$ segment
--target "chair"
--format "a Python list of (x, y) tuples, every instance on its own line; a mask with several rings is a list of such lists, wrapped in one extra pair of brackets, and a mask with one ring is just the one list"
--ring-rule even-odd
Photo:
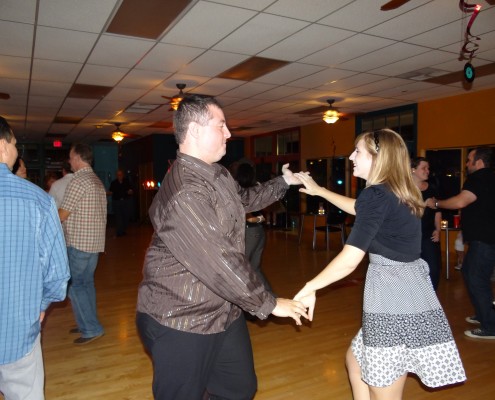
[(346, 220), (348, 215), (343, 211), (337, 208), (338, 207), (331, 206), (327, 214), (326, 225), (324, 226), (315, 226), (313, 233), (313, 248), (315, 248), (316, 240), (316, 235), (317, 231), (324, 231), (325, 233), (326, 249), (329, 250), (329, 233), (334, 232), (340, 232), (342, 246), (344, 246), (346, 238)]

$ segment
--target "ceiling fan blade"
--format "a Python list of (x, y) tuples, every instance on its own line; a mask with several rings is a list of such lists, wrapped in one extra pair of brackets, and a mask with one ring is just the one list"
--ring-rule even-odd
[(410, 0), (392, 0), (388, 2), (381, 6), (381, 10), (383, 11), (387, 11), (395, 9), (400, 7), (409, 1)]
[(0, 93), (0, 99), (8, 100), (10, 97), (10, 95), (6, 93)]

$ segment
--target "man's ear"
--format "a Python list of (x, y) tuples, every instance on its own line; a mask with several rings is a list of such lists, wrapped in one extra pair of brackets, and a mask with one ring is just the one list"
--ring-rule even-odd
[(3, 162), (3, 160), (7, 159), (5, 158), (7, 149), (7, 141), (4, 139), (0, 139), (0, 162)]
[(199, 138), (201, 131), (201, 125), (200, 125), (196, 122), (193, 121), (189, 123), (188, 131), (188, 135), (189, 134), (196, 139)]

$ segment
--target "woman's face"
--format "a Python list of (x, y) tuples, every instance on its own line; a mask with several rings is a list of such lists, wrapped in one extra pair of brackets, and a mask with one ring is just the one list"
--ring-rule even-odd
[(420, 162), (417, 167), (412, 169), (412, 174), (420, 181), (424, 181), (428, 180), (429, 174), (429, 163), (425, 161), (420, 161)]
[(367, 180), (371, 169), (372, 161), (372, 156), (365, 148), (363, 139), (358, 141), (355, 149), (349, 158), (353, 163), (353, 175), (360, 178)]

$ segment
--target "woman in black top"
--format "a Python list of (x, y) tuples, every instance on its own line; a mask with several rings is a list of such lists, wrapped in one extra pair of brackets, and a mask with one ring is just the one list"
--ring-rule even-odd
[(437, 387), (464, 381), (465, 373), (449, 325), (431, 284), (426, 262), (420, 258), (421, 248), (421, 221), (424, 205), (421, 195), (412, 178), (408, 151), (402, 138), (392, 130), (384, 129), (379, 131), (363, 133), (357, 137), (355, 150), (350, 157), (354, 167), (353, 176), (365, 179), (367, 183), (357, 200), (334, 193), (320, 187), (309, 177), (304, 174), (294, 174), (306, 185), (300, 192), (323, 197), (347, 213), (356, 215), (353, 228), (343, 249), (326, 267), (323, 271), (305, 285), (295, 297), (309, 307), (309, 317), (313, 318), (317, 290), (345, 277), (355, 270), (368, 250), (370, 262), (367, 273), (364, 294), (362, 327), (354, 339), (347, 353), (346, 362), (354, 400), (385, 399), (401, 399), (408, 371), (414, 373), (429, 387)]
[[(422, 229), (421, 254), (421, 258), (427, 262), (429, 267), (429, 273), (434, 289), (437, 290), (440, 281), (441, 261), (440, 234), (441, 214), (440, 210), (434, 210), (426, 207), (421, 220)], [(428, 182), (429, 172), (429, 163), (427, 159), (423, 157), (417, 157), (411, 160), (412, 173), (413, 181), (421, 192), (422, 198), (425, 202), (427, 198), (438, 198), (438, 194), (434, 187)]]

